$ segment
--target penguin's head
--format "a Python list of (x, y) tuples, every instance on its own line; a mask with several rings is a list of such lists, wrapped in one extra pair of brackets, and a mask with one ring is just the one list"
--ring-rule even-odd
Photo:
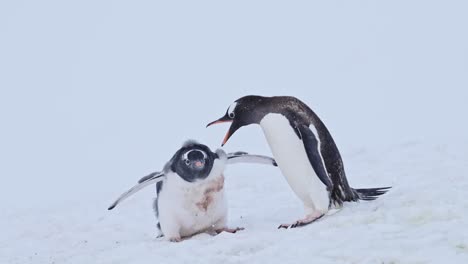
[(252, 124), (259, 124), (262, 119), (267, 113), (264, 108), (264, 104), (266, 97), (250, 95), (238, 99), (229, 106), (224, 116), (208, 124), (207, 127), (212, 125), (221, 123), (230, 122), (231, 125), (222, 143), (223, 147), (229, 139), (239, 128)]
[(189, 182), (193, 182), (200, 179), (205, 179), (210, 173), (213, 166), (214, 160), (216, 158), (216, 154), (211, 151), (206, 145), (200, 144), (194, 141), (187, 141), (176, 153), (172, 159), (172, 164), (171, 169), (179, 175), (183, 179)]

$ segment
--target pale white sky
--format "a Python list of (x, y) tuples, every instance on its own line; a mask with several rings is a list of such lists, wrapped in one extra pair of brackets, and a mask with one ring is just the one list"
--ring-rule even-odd
[[(309, 104), (323, 119), (345, 155), (353, 149), (396, 144), (411, 141), (456, 143), (456, 139), (468, 141), (467, 113), (468, 87), (468, 2), (463, 1), (4, 1), (0, 2), (0, 179), (4, 187), (0, 197), (19, 206), (29, 198), (36, 202), (75, 199), (82, 192), (111, 192), (113, 180), (122, 183), (161, 167), (186, 138), (194, 138), (218, 148), (228, 126), (205, 128), (206, 124), (223, 114), (232, 101), (246, 94), (277, 95), (294, 95)], [(249, 127), (237, 132), (226, 147), (228, 151), (241, 150), (268, 154), (269, 150), (259, 127)]]

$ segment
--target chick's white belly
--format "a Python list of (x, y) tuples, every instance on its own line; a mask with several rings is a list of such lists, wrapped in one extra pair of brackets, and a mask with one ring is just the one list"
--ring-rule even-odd
[(309, 160), (303, 143), (296, 134), (286, 118), (279, 114), (268, 114), (260, 123), (273, 155), (282, 173), (293, 191), (303, 202), (305, 206), (315, 210), (327, 210), (329, 203), (329, 196), (325, 186), (316, 174)]
[(182, 219), (180, 232), (181, 236), (189, 236), (196, 233), (210, 229), (216, 229), (224, 227), (226, 223), (227, 213), (227, 208), (223, 190), (216, 194), (214, 194), (208, 198), (202, 198), (196, 203), (196, 207), (193, 207), (185, 211), (186, 215), (181, 217)]
[(213, 227), (219, 228), (224, 227), (227, 215), (227, 204), (224, 193), (224, 178), (221, 173), (219, 176), (193, 183), (186, 182), (176, 176), (169, 179), (165, 183), (158, 199), (159, 215), (159, 219), (163, 234), (170, 236), (179, 234), (181, 237), (188, 236), (204, 231)]

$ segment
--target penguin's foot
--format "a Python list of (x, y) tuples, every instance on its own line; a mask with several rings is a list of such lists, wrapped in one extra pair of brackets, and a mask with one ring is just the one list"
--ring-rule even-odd
[(170, 238), (169, 241), (172, 242), (181, 242), (182, 240), (182, 238), (178, 237), (172, 237), (174, 238)]
[(316, 221), (324, 216), (324, 214), (318, 214), (320, 215), (314, 214), (312, 214), (307, 216), (303, 219), (301, 219), (292, 224), (281, 224), (278, 228), (278, 229), (282, 229), (282, 228), (286, 229), (291, 228), (295, 228), (307, 225), (312, 223)]
[(221, 232), (236, 233), (238, 231), (240, 231), (246, 229), (242, 227), (232, 228), (224, 227), (226, 228), (217, 229), (214, 231), (218, 234), (223, 233)]

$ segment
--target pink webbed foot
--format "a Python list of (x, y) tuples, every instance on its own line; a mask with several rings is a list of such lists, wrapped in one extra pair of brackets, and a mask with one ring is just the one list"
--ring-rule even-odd
[(324, 216), (324, 214), (321, 214), (317, 216), (315, 215), (310, 215), (306, 217), (303, 219), (301, 219), (292, 224), (281, 224), (278, 228), (278, 229), (282, 229), (295, 228), (307, 225), (312, 223), (316, 221)]
[(233, 228), (229, 228), (225, 227), (225, 228), (215, 230), (216, 233), (219, 234), (223, 232), (233, 233), (237, 233), (235, 232), (239, 231), (246, 229), (242, 227)]
[(170, 238), (169, 241), (172, 242), (181, 242), (183, 239), (179, 237), (172, 237), (174, 238)]

